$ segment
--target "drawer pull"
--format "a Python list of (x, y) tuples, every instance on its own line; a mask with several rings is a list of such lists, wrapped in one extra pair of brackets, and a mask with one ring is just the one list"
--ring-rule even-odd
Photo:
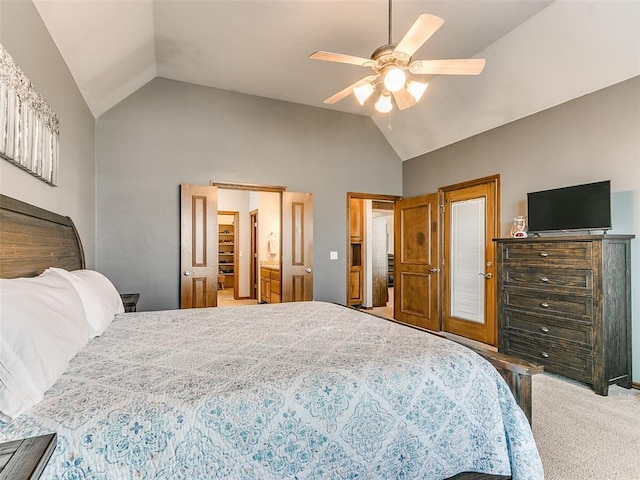
[(544, 276), (540, 278), (540, 281), (544, 283), (546, 283), (550, 280), (545, 276)]
[(541, 251), (540, 256), (544, 258), (548, 257), (548, 253), (544, 252), (542, 252)]
[(550, 331), (548, 327), (544, 326), (540, 328), (540, 332), (541, 331), (544, 333), (549, 333), (549, 331)]
[(548, 359), (550, 355), (546, 352), (541, 352), (541, 356), (546, 359), (547, 357)]
[(550, 305), (546, 302), (543, 302), (539, 305), (543, 308), (548, 308), (549, 306)]

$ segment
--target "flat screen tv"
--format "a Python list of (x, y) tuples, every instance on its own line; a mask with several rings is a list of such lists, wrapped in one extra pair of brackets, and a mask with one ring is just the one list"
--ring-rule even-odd
[(527, 193), (528, 228), (531, 233), (576, 230), (606, 230), (611, 229), (611, 207), (610, 180), (535, 192)]

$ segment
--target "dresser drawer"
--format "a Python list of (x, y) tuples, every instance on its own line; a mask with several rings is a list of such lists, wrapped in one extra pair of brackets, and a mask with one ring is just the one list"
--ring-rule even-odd
[(588, 268), (592, 266), (592, 254), (593, 246), (591, 242), (530, 242), (525, 241), (516, 243), (505, 243), (501, 245), (502, 249), (502, 259), (505, 264), (512, 263), (517, 263), (521, 265), (558, 265)]
[(575, 379), (592, 383), (593, 357), (590, 350), (573, 348), (568, 344), (536, 336), (522, 335), (512, 332), (505, 334), (504, 344), (499, 348), (501, 352), (542, 364), (547, 371), (563, 374)]
[(518, 267), (508, 265), (503, 268), (502, 281), (504, 286), (526, 287), (530, 288), (555, 290), (560, 289), (577, 293), (581, 292), (587, 295), (591, 294), (593, 287), (593, 271), (586, 269), (566, 269), (550, 267), (543, 267), (529, 268), (525, 266)]
[(569, 315), (576, 319), (588, 322), (593, 322), (593, 298), (573, 295), (559, 294), (536, 290), (531, 290), (511, 288), (504, 288), (502, 295), (502, 304), (504, 308), (524, 310), (525, 312), (555, 315)]
[(565, 318), (559, 318), (541, 315), (534, 315), (518, 311), (514, 311), (507, 309), (502, 313), (501, 322), (501, 329), (515, 330), (520, 332), (534, 335), (540, 338), (544, 338), (567, 341), (573, 343), (578, 347), (591, 348), (593, 344), (593, 330), (592, 326), (581, 322), (571, 321)]

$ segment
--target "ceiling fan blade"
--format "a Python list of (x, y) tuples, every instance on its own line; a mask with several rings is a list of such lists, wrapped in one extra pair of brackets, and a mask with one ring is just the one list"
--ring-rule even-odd
[(397, 45), (394, 51), (403, 53), (410, 57), (443, 25), (444, 21), (442, 18), (429, 14), (421, 14)]
[(328, 98), (323, 101), (324, 104), (334, 104), (346, 97), (353, 92), (354, 88), (369, 82), (373, 82), (377, 79), (379, 75), (371, 75), (361, 79), (347, 87), (339, 92)]
[(393, 93), (394, 98), (399, 109), (404, 110), (413, 106), (417, 103), (413, 96), (409, 93), (403, 88)]
[(370, 59), (337, 53), (318, 51), (310, 55), (311, 59), (350, 64), (367, 67), (375, 64), (376, 62)]
[(478, 75), (483, 71), (485, 64), (485, 59), (447, 59), (445, 60), (420, 60), (412, 62), (409, 67), (409, 71), (414, 74), (455, 75)]

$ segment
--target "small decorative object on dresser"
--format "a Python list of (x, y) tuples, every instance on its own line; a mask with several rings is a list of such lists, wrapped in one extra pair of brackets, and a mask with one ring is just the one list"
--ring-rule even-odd
[(528, 237), (527, 228), (527, 216), (515, 216), (513, 222), (511, 230), (511, 236), (517, 238), (524, 238)]
[(137, 303), (139, 299), (140, 295), (139, 293), (131, 293), (127, 294), (122, 294), (120, 295), (122, 299), (125, 311), (126, 312), (136, 312), (137, 308)]
[(609, 385), (615, 383), (629, 389), (632, 383), (631, 332), (630, 242), (634, 235), (569, 235), (531, 238), (496, 239), (499, 276), (499, 352), (542, 363), (546, 371), (554, 372), (592, 385), (597, 394), (607, 395)]

